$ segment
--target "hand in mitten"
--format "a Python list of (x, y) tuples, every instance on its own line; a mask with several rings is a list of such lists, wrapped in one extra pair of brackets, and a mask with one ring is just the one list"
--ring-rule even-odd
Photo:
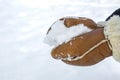
[(63, 18), (55, 22), (48, 31), (46, 39), (46, 42), (51, 45), (55, 45), (52, 51), (51, 52), (52, 57), (56, 59), (59, 59), (68, 64), (75, 65), (83, 66), (87, 66), (95, 64), (99, 62), (107, 57), (108, 57), (112, 55), (112, 52), (108, 44), (109, 42), (106, 38), (104, 34), (104, 28), (100, 27), (92, 20), (87, 18), (79, 17), (77, 18)]

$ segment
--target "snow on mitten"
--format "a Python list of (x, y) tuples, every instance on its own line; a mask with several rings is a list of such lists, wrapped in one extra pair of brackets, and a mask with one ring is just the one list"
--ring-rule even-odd
[(66, 17), (67, 18), (63, 18), (57, 21), (52, 25), (48, 31), (47, 36), (46, 34), (45, 42), (50, 45), (54, 46), (53, 50), (51, 52), (52, 57), (56, 59), (59, 59), (68, 64), (82, 66), (89, 66), (95, 64), (99, 62), (107, 57), (112, 56), (110, 47), (109, 49), (108, 40), (105, 38), (104, 33), (104, 28), (98, 27), (98, 26), (93, 20), (83, 17), (72, 18)]

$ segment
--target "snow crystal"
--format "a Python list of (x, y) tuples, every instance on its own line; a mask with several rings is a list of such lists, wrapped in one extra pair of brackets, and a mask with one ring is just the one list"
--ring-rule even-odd
[(46, 36), (44, 40), (44, 42), (51, 46), (57, 46), (63, 44), (61, 43), (65, 43), (69, 41), (76, 36), (80, 35), (84, 33), (92, 31), (93, 30), (89, 28), (83, 24), (79, 24), (71, 27), (69, 28), (65, 27), (64, 22), (64, 20), (62, 21), (59, 20), (57, 21), (51, 26), (51, 30), (49, 32)]
[(81, 36), (80, 39), (83, 39), (83, 36)]
[(72, 42), (70, 42), (70, 45), (72, 45)]

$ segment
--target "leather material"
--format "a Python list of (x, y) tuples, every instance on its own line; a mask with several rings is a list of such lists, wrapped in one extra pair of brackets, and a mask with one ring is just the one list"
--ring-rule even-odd
[(75, 60), (76, 61), (63, 60), (60, 58), (67, 58), (68, 56), (68, 52), (69, 54), (69, 56), (73, 58), (78, 57), (76, 56), (80, 56), (82, 55), (92, 47), (94, 46), (101, 41), (105, 39), (105, 37), (103, 31), (105, 29), (97, 27), (97, 25), (93, 20), (89, 19), (84, 19), (84, 20), (81, 18), (63, 18), (59, 20), (64, 20), (64, 23), (68, 28), (78, 24), (83, 24), (87, 26), (92, 29), (93, 29), (92, 31), (78, 36), (75, 36), (73, 39), (66, 43), (62, 43), (64, 44), (58, 46), (54, 48), (51, 52), (52, 57), (56, 59), (60, 59), (64, 62), (71, 65), (84, 66), (88, 66), (93, 65), (112, 55), (112, 51), (110, 49), (108, 45), (108, 42), (105, 42), (100, 45), (96, 48), (89, 52), (86, 56), (81, 59)]

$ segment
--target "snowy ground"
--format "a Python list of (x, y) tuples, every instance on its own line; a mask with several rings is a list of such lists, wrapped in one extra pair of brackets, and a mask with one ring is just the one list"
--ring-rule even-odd
[(111, 58), (106, 59), (98, 64), (93, 66), (87, 67), (81, 67), (68, 65), (63, 63), (63, 62), (55, 60), (51, 58), (50, 53), (51, 47), (43, 43), (43, 39), (45, 36), (47, 30), (53, 22), (60, 18), (64, 16), (83, 16), (88, 17), (96, 21), (100, 21), (105, 20), (106, 17), (112, 13), (115, 9), (119, 8), (120, 1), (118, 0), (110, 0), (112, 1), (106, 0), (0, 0), (0, 80), (120, 80), (120, 63), (119, 63), (115, 61)]

